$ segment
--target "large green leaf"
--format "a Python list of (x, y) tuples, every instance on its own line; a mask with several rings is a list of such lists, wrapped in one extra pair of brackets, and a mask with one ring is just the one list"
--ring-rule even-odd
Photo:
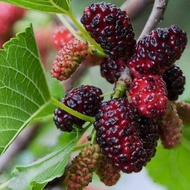
[[(59, 100), (61, 100), (64, 96), (64, 90), (61, 83), (50, 75), (51, 74), (47, 73), (46, 78), (48, 82), (49, 89), (52, 96)], [(53, 113), (56, 107), (55, 105), (51, 104), (48, 106), (44, 108), (46, 109), (42, 110), (38, 115), (37, 114), (33, 121), (36, 122), (43, 121), (52, 117), (53, 119)]]
[(32, 28), (32, 26), (28, 26), (24, 32), (18, 34), (16, 38), (12, 38), (9, 42), (4, 45), (4, 49), (0, 51), (0, 117), (0, 153), (4, 152), (11, 143), (19, 133), (31, 120), (31, 119), (48, 105), (49, 105), (50, 95), (41, 63), (40, 63), (38, 50), (36, 44)]
[(70, 157), (70, 155), (74, 147), (76, 140), (78, 140), (78, 137), (75, 133), (75, 138), (69, 140), (66, 146), (65, 146), (61, 149), (50, 154), (27, 166), (17, 166), (15, 170), (13, 172), (13, 178), (10, 180), (9, 187), (10, 188), (14, 190), (41, 190), (48, 182), (53, 180), (54, 178), (59, 177), (62, 175)]
[[(183, 139), (182, 144), (178, 147), (174, 149), (170, 150), (165, 150), (162, 146), (158, 146), (156, 155), (147, 166), (148, 171), (150, 175), (153, 179), (156, 182), (163, 185), (163, 186), (167, 187), (167, 190), (186, 190), (190, 188), (190, 175), (189, 177), (190, 166), (189, 162), (190, 158), (190, 132), (189, 128), (185, 128), (184, 131), (185, 136)], [(185, 137), (187, 136), (188, 138)]]
[(60, 13), (64, 13), (70, 10), (70, 4), (71, 0), (0, 0), (1, 1), (8, 3), (10, 3), (24, 8), (36, 10), (41, 11), (47, 12)]

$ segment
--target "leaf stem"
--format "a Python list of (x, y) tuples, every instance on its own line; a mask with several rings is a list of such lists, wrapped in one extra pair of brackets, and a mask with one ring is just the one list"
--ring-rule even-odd
[(126, 90), (126, 86), (125, 86), (122, 84), (118, 83), (116, 86), (115, 92), (114, 93), (113, 98), (121, 98), (125, 92)]
[(87, 32), (77, 20), (72, 13), (73, 12), (67, 12), (67, 14), (76, 26), (82, 33), (83, 34), (85, 39), (93, 45), (98, 52), (99, 50), (99, 54), (100, 54), (105, 57), (106, 57), (106, 55), (103, 50), (100, 46), (100, 45), (96, 43), (94, 39), (92, 39), (88, 32)]
[(123, 96), (126, 91), (127, 91), (130, 84), (132, 80), (130, 71), (128, 67), (126, 66), (124, 71), (122, 73), (115, 85), (113, 98), (119, 98)]
[(11, 180), (7, 181), (4, 183), (0, 185), (0, 190), (2, 190), (8, 187), (10, 181)]
[(95, 144), (96, 140), (96, 130), (94, 128), (92, 132), (91, 144)]
[(156, 27), (159, 22), (163, 19), (163, 16), (167, 6), (169, 0), (155, 0), (154, 3), (154, 5), (151, 13), (146, 24), (145, 25), (143, 31), (142, 31), (140, 36), (138, 40), (142, 38), (143, 36), (147, 34)]
[(76, 117), (82, 120), (91, 122), (92, 124), (95, 120), (94, 117), (91, 117), (78, 112), (79, 111), (76, 111), (72, 109), (64, 104), (63, 104), (53, 97), (51, 97), (51, 103), (55, 105), (56, 106), (57, 106), (63, 110)]
[(111, 95), (115, 94), (114, 93), (114, 91), (110, 91), (112, 92), (103, 93), (105, 94), (100, 95), (100, 97), (105, 97)]
[(73, 150), (73, 152), (83, 149), (85, 146), (90, 145), (90, 142), (76, 146)]

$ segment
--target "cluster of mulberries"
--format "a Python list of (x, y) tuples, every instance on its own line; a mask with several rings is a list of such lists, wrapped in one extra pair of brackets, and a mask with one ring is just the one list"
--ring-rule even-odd
[[(157, 143), (159, 137), (164, 148), (172, 148), (180, 144), (182, 124), (175, 107), (172, 102), (178, 99), (178, 96), (184, 92), (185, 78), (182, 71), (175, 63), (181, 56), (187, 44), (187, 40), (186, 33), (177, 26), (173, 25), (168, 28), (159, 28), (152, 31), (136, 42), (134, 33), (130, 19), (126, 12), (121, 10), (111, 3), (99, 2), (101, 3), (94, 3), (85, 9), (81, 21), (87, 31), (90, 35), (101, 47), (106, 55), (101, 61), (100, 66), (101, 75), (110, 83), (121, 84), (116, 81), (125, 81), (125, 92), (120, 94), (115, 93), (111, 100), (103, 102), (101, 97), (102, 92), (99, 88), (87, 85), (72, 89), (60, 102), (66, 106), (85, 115), (95, 117), (94, 127), (96, 132), (96, 143), (100, 146), (102, 156), (99, 156), (99, 161), (95, 170), (102, 182), (109, 186), (114, 185), (118, 180), (120, 176), (120, 171), (127, 173), (138, 172), (155, 156)], [(57, 44), (61, 44), (59, 51), (51, 72), (52, 76), (60, 80), (64, 80), (70, 77), (74, 72), (80, 63), (89, 58), (89, 44), (75, 39), (74, 37), (69, 38), (67, 43), (57, 40)], [(69, 176), (66, 180), (66, 184), (74, 184), (75, 189), (81, 189), (90, 182), (92, 175), (86, 167), (91, 164), (85, 159), (85, 163), (80, 161), (83, 159), (82, 153), (73, 162)], [(73, 125), (77, 125), (81, 129), (84, 121), (58, 107), (54, 112), (54, 121), (57, 127), (63, 131), (73, 131)], [(125, 79), (124, 75), (127, 68), (129, 71), (129, 76), (130, 80)]]
[[(97, 142), (100, 146), (103, 152), (113, 165), (120, 170), (127, 173), (136, 172), (140, 171), (155, 154), (157, 141), (160, 137), (165, 148), (169, 148), (179, 144), (181, 135), (181, 124), (179, 121), (173, 129), (170, 124), (172, 119), (169, 115), (179, 117), (174, 111), (168, 113), (167, 102), (177, 100), (179, 95), (183, 93), (185, 82), (185, 77), (179, 67), (174, 64), (180, 58), (186, 46), (187, 42), (186, 33), (177, 26), (173, 25), (168, 28), (159, 28), (142, 37), (137, 43), (135, 40), (132, 25), (129, 17), (126, 12), (109, 3), (102, 2), (100, 3), (94, 3), (85, 9), (81, 21), (85, 28), (96, 42), (100, 45), (107, 56), (100, 64), (100, 68), (101, 76), (105, 78), (109, 83), (116, 83), (126, 68), (129, 68), (131, 80), (127, 85), (127, 91), (124, 97), (113, 96), (115, 99), (103, 102), (96, 116), (96, 120), (94, 124), (97, 134)], [(163, 122), (167, 120), (170, 122)]]
[[(100, 65), (100, 69), (102, 77), (106, 78), (107, 81), (111, 83), (115, 83), (121, 75), (127, 65), (129, 68), (134, 81), (130, 84), (133, 88), (130, 93), (132, 102), (138, 109), (141, 113), (147, 116), (147, 112), (152, 112), (149, 117), (155, 117), (155, 112), (164, 113), (167, 99), (172, 100), (176, 100), (183, 91), (184, 90), (185, 78), (180, 68), (174, 65), (175, 61), (179, 59), (185, 48), (187, 43), (186, 33), (181, 30), (178, 26), (173, 25), (168, 28), (159, 28), (151, 32), (143, 37), (136, 43), (132, 26), (130, 19), (126, 12), (109, 3), (102, 2), (100, 3), (94, 3), (85, 9), (81, 21), (85, 28), (101, 47), (108, 56), (108, 58), (105, 58)], [(153, 104), (158, 101), (158, 96), (153, 96), (151, 87), (154, 88), (154, 92), (159, 94), (161, 98), (160, 105), (153, 108), (151, 104)], [(138, 82), (144, 80), (145, 81), (150, 80), (147, 78), (152, 78), (152, 80), (157, 80), (161, 83), (150, 85), (146, 85), (146, 82)], [(145, 94), (142, 98), (132, 94), (135, 88), (136, 93)], [(145, 88), (147, 88), (146, 92), (141, 92), (142, 88), (140, 84), (144, 83)], [(147, 108), (150, 106), (149, 110), (143, 107), (145, 103)], [(142, 102), (143, 98), (147, 102)]]
[(24, 16), (26, 10), (22, 8), (16, 6), (10, 5), (12, 4), (2, 3), (1, 1), (0, 6), (0, 19), (0, 49), (4, 43), (12, 36), (12, 32), (14, 23), (20, 19)]

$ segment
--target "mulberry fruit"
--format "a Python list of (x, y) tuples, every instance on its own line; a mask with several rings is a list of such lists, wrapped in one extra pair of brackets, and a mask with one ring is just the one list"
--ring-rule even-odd
[[(102, 98), (100, 97), (102, 93), (101, 89), (98, 88), (93, 86), (85, 85), (87, 86), (83, 86), (76, 88), (75, 88), (68, 92), (65, 96), (61, 101), (64, 104), (72, 109), (77, 111), (88, 116), (95, 116), (98, 111), (101, 105)], [(59, 108), (56, 108), (54, 112), (54, 121), (56, 126), (63, 131), (68, 131), (68, 132), (72, 131), (73, 127), (72, 129), (73, 124), (77, 124), (79, 128), (81, 126), (85, 123), (84, 122), (83, 120), (79, 119), (72, 115), (66, 112)]]
[(129, 94), (131, 102), (138, 110), (141, 115), (151, 118), (159, 117), (161, 116), (165, 113), (166, 107), (167, 97), (166, 86), (161, 76), (157, 75), (143, 75), (136, 78), (131, 82), (129, 90)]
[(155, 30), (154, 30), (147, 35), (146, 35), (138, 41), (135, 52), (136, 56), (135, 55), (135, 60), (130, 60), (129, 63), (129, 67), (133, 70), (135, 70), (141, 74), (163, 74), (164, 71), (169, 69), (173, 66), (174, 62), (180, 58), (186, 46), (187, 42), (187, 37), (185, 32), (181, 30), (178, 26), (173, 25), (169, 28), (159, 28)]
[(183, 121), (183, 123), (190, 123), (190, 116), (189, 118), (190, 112), (190, 104), (186, 102), (180, 101), (175, 101), (175, 105), (176, 105), (177, 112), (179, 115), (179, 116)]
[(83, 24), (85, 28), (95, 40), (102, 48), (106, 54), (110, 56), (111, 59), (118, 59), (122, 57), (126, 57), (127, 58), (132, 55), (136, 42), (134, 38), (134, 34), (130, 19), (126, 12), (118, 8), (114, 5), (110, 3), (101, 2), (99, 3), (94, 3), (85, 9), (83, 15), (81, 19), (81, 23)]
[(64, 27), (66, 26), (61, 25), (59, 27), (58, 25), (52, 35), (52, 40), (51, 38), (52, 43), (57, 50), (60, 50), (62, 46), (64, 43), (68, 43), (70, 40), (74, 39), (73, 33), (72, 35), (71, 32), (66, 28)]
[(100, 147), (97, 145), (88, 145), (90, 146), (86, 146), (80, 153), (72, 162), (72, 164), (70, 168), (64, 181), (65, 187), (66, 185), (67, 190), (81, 190), (89, 184), (92, 180), (92, 174), (95, 170), (96, 166), (97, 166), (100, 154)]
[(177, 146), (181, 143), (182, 135), (182, 126), (183, 128), (182, 120), (180, 119), (176, 109), (176, 107), (172, 102), (168, 102), (167, 105), (167, 111), (163, 118), (162, 119), (160, 123), (160, 138), (163, 146), (167, 149), (175, 148)]
[(26, 11), (26, 9), (21, 8), (17, 6), (16, 6), (6, 3), (1, 2), (0, 5), (0, 11), (1, 9), (0, 16), (1, 20), (4, 20), (4, 23), (9, 25), (10, 26), (23, 17)]
[(168, 94), (167, 95), (168, 99), (173, 101), (178, 99), (178, 96), (182, 94), (184, 90), (184, 86), (186, 81), (182, 71), (178, 66), (174, 65), (173, 67), (168, 70), (165, 71), (163, 75), (163, 78), (166, 84)]
[(105, 58), (103, 62), (100, 65), (101, 76), (105, 78), (108, 82), (113, 83), (115, 83), (120, 76), (121, 74), (124, 70), (126, 66), (126, 62), (123, 60), (114, 60)]
[(102, 156), (100, 159), (98, 164), (96, 168), (96, 173), (99, 177), (102, 182), (107, 186), (111, 186), (115, 185), (118, 181), (120, 177), (120, 170), (117, 168), (111, 163), (110, 162), (105, 156)]
[(2, 48), (2, 45), (7, 41), (13, 36), (13, 26), (17, 21), (23, 17), (26, 11), (25, 9), (19, 7), (6, 3), (0, 2), (0, 48)]
[[(49, 37), (51, 34), (51, 29), (48, 27), (46, 27), (41, 28), (36, 28), (38, 29), (34, 30), (34, 33), (36, 41), (39, 51), (41, 59), (42, 62), (44, 66), (48, 66), (47, 65), (48, 60), (47, 59), (49, 54), (52, 49), (52, 45), (49, 39)], [(43, 31), (45, 30), (46, 32)]]
[(55, 78), (62, 81), (68, 79), (76, 70), (81, 62), (87, 57), (88, 53), (88, 44), (84, 42), (80, 41), (76, 39), (72, 39), (74, 40), (71, 40), (67, 43), (63, 45), (63, 46), (59, 51), (54, 62), (52, 66), (51, 75)]
[(144, 149), (146, 150), (147, 158), (147, 162), (151, 160), (151, 158), (155, 155), (156, 151), (157, 142), (160, 136), (160, 130), (158, 122), (156, 119), (152, 119), (144, 117), (140, 117), (138, 120), (138, 122), (141, 124), (138, 127), (139, 132), (139, 136)]
[(136, 109), (130, 104), (126, 98), (119, 98), (117, 99), (113, 99), (106, 102), (103, 102), (101, 108), (96, 116), (96, 120), (94, 124), (95, 128), (97, 132), (97, 137), (96, 139), (106, 157), (111, 160), (114, 166), (126, 173), (139, 172), (146, 163), (147, 154), (139, 137), (139, 133), (137, 127), (140, 124), (136, 121), (139, 116)]

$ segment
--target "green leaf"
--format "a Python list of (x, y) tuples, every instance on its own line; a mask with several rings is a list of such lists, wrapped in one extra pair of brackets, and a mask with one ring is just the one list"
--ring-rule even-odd
[[(190, 143), (189, 139), (184, 138), (181, 145), (180, 146), (175, 148), (176, 149), (167, 150), (160, 146), (157, 148), (157, 152), (155, 156), (147, 166), (148, 171), (150, 176), (152, 177), (155, 182), (163, 185), (168, 188), (166, 189), (169, 190), (184, 190), (189, 189), (190, 185), (190, 178), (189, 176), (190, 166), (189, 162), (190, 158)], [(188, 132), (185, 128), (184, 132), (185, 134), (189, 133), (188, 136), (190, 135), (190, 131), (188, 127)]]
[(50, 95), (46, 81), (43, 69), (39, 57), (39, 55), (35, 40), (33, 31), (32, 26), (28, 26), (24, 32), (18, 34), (16, 38), (12, 38), (9, 42), (4, 45), (4, 50), (0, 50), (0, 113), (0, 154), (6, 150), (7, 148), (16, 137), (19, 133), (31, 120), (33, 118), (50, 103)]
[(64, 170), (64, 169), (68, 163), (70, 156), (71, 153), (75, 145), (76, 141), (77, 139), (78, 141), (78, 137), (76, 134), (75, 136), (72, 140), (68, 141), (69, 143), (61, 149), (57, 151), (53, 152), (29, 165), (25, 166), (17, 166), (13, 172), (13, 178), (10, 180), (9, 187), (10, 188), (14, 190), (33, 190), (31, 189), (37, 190), (41, 190), (48, 182), (53, 180), (54, 178), (59, 177), (63, 174)]
[(30, 9), (41, 11), (47, 12), (58, 13), (64, 13), (70, 10), (70, 4), (72, 0), (0, 0), (1, 1), (25, 8)]
[[(61, 83), (50, 75), (51, 74), (47, 73), (46, 78), (47, 79), (50, 92), (51, 95), (57, 99), (60, 100), (64, 97), (64, 90)], [(56, 106), (52, 104), (51, 104), (46, 107), (37, 115), (36, 116), (33, 120), (35, 122), (40, 122), (44, 120), (45, 121), (51, 118), (53, 121), (53, 113), (56, 108)]]

